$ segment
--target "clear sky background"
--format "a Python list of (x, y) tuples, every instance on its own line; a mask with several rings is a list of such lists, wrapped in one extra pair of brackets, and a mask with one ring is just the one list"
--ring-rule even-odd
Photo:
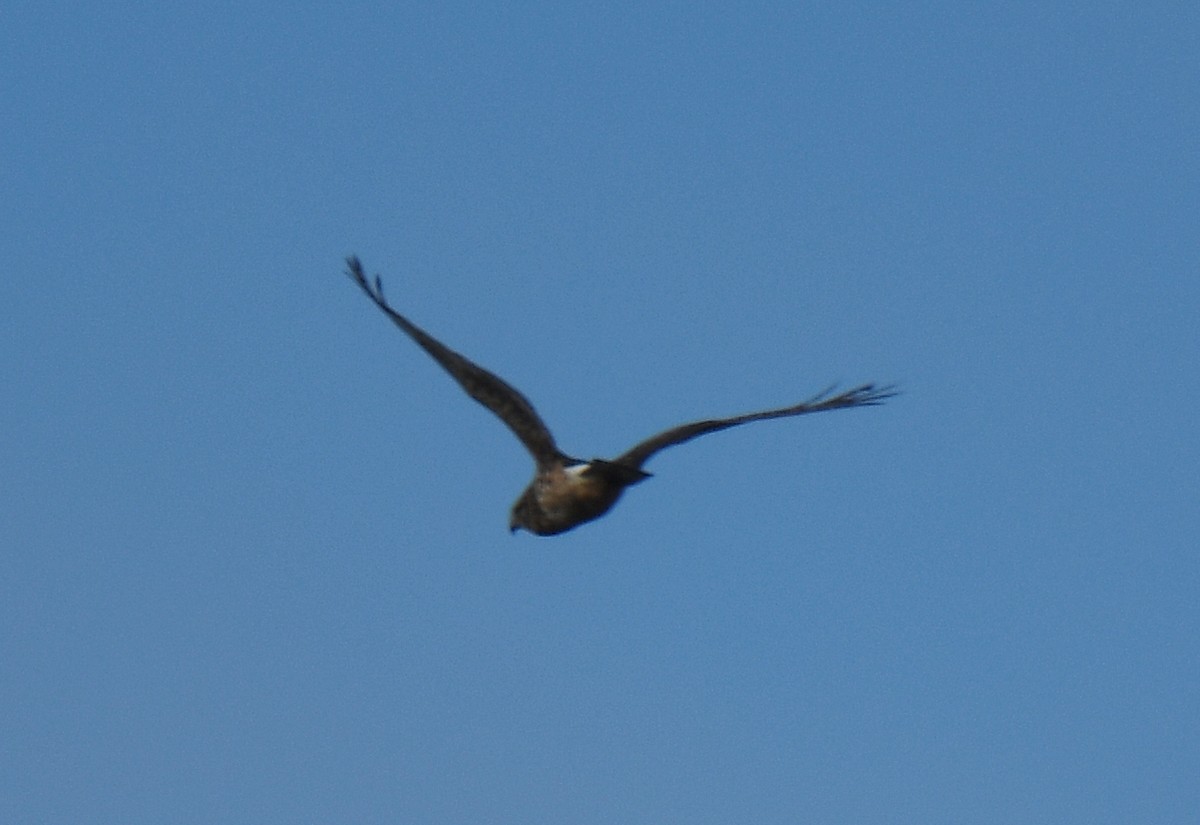
[[(1200, 14), (1196, 3), (566, 4), (5, 3), (0, 11), (3, 296), (0, 324), (0, 821), (7, 823), (1195, 823), (1200, 818)], [(601, 520), (553, 540), (506, 532), (507, 510), (533, 469), (518, 442), (380, 314), (341, 273), (350, 252), (383, 277), (391, 302), (436, 335), (511, 381), (533, 400), (569, 453), (605, 457), (682, 420), (792, 403), (836, 382), (900, 381), (905, 393), (884, 407), (755, 424), (660, 453), (647, 468), (656, 473)]]

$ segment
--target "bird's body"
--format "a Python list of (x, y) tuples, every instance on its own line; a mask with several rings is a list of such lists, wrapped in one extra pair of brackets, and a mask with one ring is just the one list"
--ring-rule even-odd
[(797, 405), (725, 418), (699, 421), (674, 427), (645, 440), (614, 459), (579, 460), (563, 453), (531, 404), (521, 393), (498, 377), (450, 349), (390, 307), (384, 298), (379, 277), (369, 282), (358, 259), (352, 256), (347, 261), (349, 275), (384, 313), (430, 355), (437, 360), (471, 397), (494, 413), (508, 426), (533, 456), (536, 467), (534, 478), (511, 508), (509, 530), (524, 529), (541, 536), (555, 535), (597, 518), (611, 509), (626, 488), (651, 476), (641, 468), (656, 452), (699, 436), (752, 421), (793, 416), (827, 410), (876, 405), (896, 394), (893, 388), (867, 384), (833, 396), (827, 391)]
[(579, 524), (598, 518), (612, 508), (626, 488), (649, 477), (648, 473), (601, 460), (594, 460), (586, 463), (556, 464), (539, 470), (532, 481), (514, 505), (510, 518), (510, 530), (524, 528), (536, 534), (546, 536), (564, 532)]

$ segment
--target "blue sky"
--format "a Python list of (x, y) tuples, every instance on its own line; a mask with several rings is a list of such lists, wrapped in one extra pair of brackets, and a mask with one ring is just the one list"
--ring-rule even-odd
[[(2, 220), (7, 276), (0, 318), (0, 428), (0, 820), (7, 822), (1190, 823), (1200, 817), (1199, 371), (1200, 15), (1193, 3), (977, 4), (436, 4), (106, 4), (9, 3), (0, 11)], [(520, 445), (372, 307), (340, 272), (349, 252), (380, 273), (394, 305), (528, 394), (569, 453), (606, 456), (679, 421), (795, 402), (834, 382), (900, 381), (905, 395), (880, 408), (749, 425), (665, 452), (610, 516), (553, 540), (506, 532), (507, 509), (532, 471)]]

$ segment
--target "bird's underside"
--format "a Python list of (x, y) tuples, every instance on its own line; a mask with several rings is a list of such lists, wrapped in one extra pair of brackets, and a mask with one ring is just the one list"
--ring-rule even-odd
[(559, 534), (600, 516), (612, 507), (626, 488), (649, 477), (642, 467), (657, 452), (697, 437), (753, 421), (794, 416), (830, 410), (877, 405), (896, 394), (894, 387), (866, 384), (835, 395), (830, 389), (796, 405), (724, 418), (696, 421), (668, 429), (639, 443), (615, 458), (584, 461), (568, 456), (559, 449), (551, 433), (528, 400), (507, 382), (442, 344), (389, 306), (384, 297), (379, 276), (369, 281), (357, 256), (347, 258), (348, 274), (385, 314), (443, 367), (470, 396), (502, 420), (532, 455), (536, 466), (534, 478), (511, 508), (509, 530), (523, 529), (542, 536)]

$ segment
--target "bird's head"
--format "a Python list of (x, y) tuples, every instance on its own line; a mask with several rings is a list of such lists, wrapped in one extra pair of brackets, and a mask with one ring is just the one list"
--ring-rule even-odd
[(510, 511), (509, 522), (509, 529), (511, 534), (515, 534), (520, 528), (533, 533), (531, 525), (537, 514), (536, 511), (537, 505), (531, 490), (527, 490), (514, 503)]

